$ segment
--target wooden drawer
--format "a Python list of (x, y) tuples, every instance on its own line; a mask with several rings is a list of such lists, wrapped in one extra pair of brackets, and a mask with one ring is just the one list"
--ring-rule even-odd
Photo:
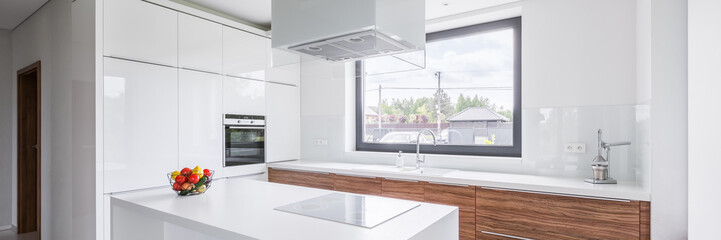
[(333, 190), (333, 177), (328, 173), (304, 172), (299, 171), (283, 170), (269, 168), (268, 177), (269, 182), (273, 182), (278, 183), (317, 188), (324, 189)]
[(499, 239), (481, 233), (485, 231), (525, 238), (540, 239), (639, 239), (639, 201), (617, 201), (542, 194), (503, 190), (476, 187), (476, 229), (478, 239)]
[(475, 203), (476, 199), (474, 186), (462, 186), (432, 183), (426, 183), (424, 187), (424, 192), (425, 202), (449, 205), (459, 207), (459, 234), (460, 232), (459, 239), (475, 239)]
[(377, 195), (381, 195), (381, 188), (382, 180), (381, 178), (371, 177), (347, 176), (348, 175), (334, 174), (334, 190), (339, 191), (362, 194)]
[(382, 196), (387, 197), (403, 199), (415, 201), (424, 201), (424, 187), (423, 182), (411, 180), (382, 179)]

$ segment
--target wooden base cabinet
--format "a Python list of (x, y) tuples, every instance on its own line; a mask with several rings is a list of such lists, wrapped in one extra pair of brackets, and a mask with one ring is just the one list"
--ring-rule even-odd
[(503, 239), (502, 235), (524, 238), (537, 239), (639, 239), (640, 229), (640, 205), (638, 201), (621, 201), (601, 199), (595, 199), (534, 193), (476, 187), (476, 233), (478, 239)]
[(381, 195), (381, 186), (382, 178), (359, 176), (351, 176), (339, 174), (334, 174), (334, 190), (338, 191), (361, 194), (374, 195)]
[(424, 197), (425, 202), (455, 206), (459, 207), (459, 239), (475, 239), (475, 203), (476, 199), (474, 186), (451, 185), (438, 183), (426, 183), (424, 189)]
[(333, 178), (330, 173), (308, 172), (287, 170), (283, 170), (268, 168), (268, 181), (278, 183), (315, 188), (333, 190)]
[(425, 198), (424, 195), (424, 183), (419, 181), (411, 180), (394, 179), (390, 179), (384, 178), (382, 181), (382, 196), (387, 197), (417, 201), (423, 202)]

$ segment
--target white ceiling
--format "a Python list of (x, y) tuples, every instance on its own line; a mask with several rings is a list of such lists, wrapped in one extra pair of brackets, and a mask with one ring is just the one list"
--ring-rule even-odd
[(0, 0), (0, 29), (13, 29), (49, 0)]
[[(251, 23), (263, 27), (267, 30), (271, 29), (271, 0), (235, 0), (231, 1), (225, 0), (179, 0), (202, 6), (207, 8)], [(430, 20), (491, 7), (513, 2), (516, 2), (520, 0), (426, 0), (426, 19)]]

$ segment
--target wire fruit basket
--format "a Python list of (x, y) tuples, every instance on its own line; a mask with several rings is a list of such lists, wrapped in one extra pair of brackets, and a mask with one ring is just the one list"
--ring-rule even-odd
[(167, 176), (172, 190), (181, 196), (198, 195), (204, 193), (211, 187), (212, 179), (214, 175), (214, 170), (209, 170), (209, 174), (203, 174), (203, 176), (199, 176), (197, 181), (194, 183), (190, 180), (191, 176), (178, 175), (184, 177), (185, 181), (179, 182), (172, 176), (173, 172), (168, 173)]

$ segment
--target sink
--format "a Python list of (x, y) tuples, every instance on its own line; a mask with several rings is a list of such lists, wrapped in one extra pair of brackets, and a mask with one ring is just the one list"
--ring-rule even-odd
[(429, 168), (423, 168), (423, 167), (419, 170), (414, 167), (408, 167), (398, 168), (394, 166), (390, 165), (369, 165), (367, 166), (359, 167), (352, 170), (368, 171), (377, 172), (383, 172), (403, 174), (416, 175), (442, 176), (449, 173), (457, 171), (453, 169)]

